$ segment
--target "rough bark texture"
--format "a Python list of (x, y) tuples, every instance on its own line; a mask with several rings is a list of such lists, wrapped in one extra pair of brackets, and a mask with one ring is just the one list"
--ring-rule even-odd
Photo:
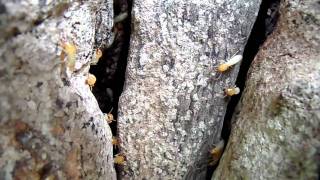
[(320, 20), (319, 12), (320, 8), (319, 2), (314, 0), (298, 1), (281, 1), (280, 18), (276, 29), (263, 46), (254, 61), (249, 73), (244, 94), (233, 119), (232, 133), (224, 154), (217, 169), (212, 179), (318, 179), (320, 143), (320, 56), (319, 48), (320, 40), (319, 30)]
[[(111, 140), (112, 134), (89, 88), (85, 83), (90, 62), (97, 46), (106, 46), (111, 32), (113, 17), (112, 1), (71, 1), (34, 1), (30, 0), (18, 1), (2, 1), (0, 3), (0, 37), (0, 57), (1, 61), (0, 72), (0, 179), (42, 179), (46, 178), (65, 179), (115, 179), (115, 172), (113, 166), (113, 158)], [(77, 49), (75, 69), (74, 73), (61, 62), (59, 56), (62, 50), (59, 44), (64, 41), (76, 44)]]
[(214, 1), (184, 1), (180, 0), (168, 1), (152, 0), (148, 1), (136, 0), (133, 5), (132, 18), (133, 26), (124, 92), (120, 97), (118, 117), (118, 128), (121, 141), (121, 151), (126, 157), (127, 161), (121, 173), (122, 178), (150, 179), (204, 179), (210, 158), (209, 151), (220, 139), (220, 135), (228, 98), (224, 98), (223, 89), (233, 86), (238, 72), (238, 65), (222, 75), (218, 80), (214, 78), (220, 76), (216, 71), (216, 66), (226, 61), (235, 53), (242, 54), (243, 49), (258, 12), (260, 0), (248, 1), (243, 0), (231, 1), (218, 0)]

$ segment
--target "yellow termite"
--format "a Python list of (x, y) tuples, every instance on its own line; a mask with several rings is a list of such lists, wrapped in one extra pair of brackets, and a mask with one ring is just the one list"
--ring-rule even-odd
[[(213, 78), (216, 80), (220, 78), (222, 74), (223, 73), (227, 71), (229, 69), (234, 65), (240, 62), (242, 59), (243, 58), (242, 55), (235, 55), (240, 51), (237, 51), (228, 61), (217, 66), (217, 72), (219, 72), (219, 73), (218, 77)], [(214, 74), (216, 74), (215, 72)]]
[(213, 166), (217, 164), (221, 157), (224, 149), (225, 143), (225, 142), (223, 139), (219, 141), (214, 147), (214, 148), (211, 149), (210, 153), (211, 157), (209, 165)]
[[(232, 66), (238, 63), (242, 60), (243, 56), (242, 55), (233, 55), (228, 61), (224, 63), (219, 65), (217, 69), (218, 72), (222, 73), (226, 71)], [(239, 51), (235, 53), (236, 54), (239, 52)]]
[(62, 51), (60, 57), (63, 62), (64, 59), (66, 55), (67, 57), (67, 66), (70, 70), (71, 71), (73, 72), (75, 70), (76, 56), (77, 50), (76, 46), (72, 43), (68, 42), (61, 42)]
[(124, 165), (125, 163), (125, 157), (124, 156), (120, 154), (116, 154), (114, 158), (114, 163), (120, 165)]
[(108, 123), (109, 124), (113, 122), (114, 121), (116, 121), (114, 118), (112, 113), (111, 113), (113, 109), (112, 107), (110, 111), (108, 112), (110, 113), (105, 113), (104, 116), (105, 114), (105, 119)]
[(93, 89), (91, 88), (95, 85), (96, 79), (96, 77), (92, 74), (89, 73), (87, 79), (86, 80), (86, 84), (88, 84), (90, 88), (91, 91)]
[(102, 57), (103, 54), (100, 48), (96, 49), (93, 57), (91, 61), (91, 65), (96, 65), (101, 57)]
[(240, 88), (239, 88), (235, 86), (236, 87), (228, 88), (227, 88), (224, 90), (225, 96), (232, 96), (236, 95), (240, 93)]
[(112, 144), (116, 149), (120, 143), (118, 138), (114, 136), (112, 138)]

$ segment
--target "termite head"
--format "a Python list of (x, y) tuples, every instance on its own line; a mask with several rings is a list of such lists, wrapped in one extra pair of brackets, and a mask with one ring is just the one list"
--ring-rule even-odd
[(88, 84), (90, 88), (91, 90), (94, 85), (96, 81), (96, 77), (92, 74), (89, 73), (89, 74), (86, 80), (86, 84)]
[(236, 87), (231, 87), (233, 88), (226, 88), (224, 91), (226, 96), (232, 96), (236, 95), (240, 93), (240, 88)]
[(116, 154), (114, 158), (114, 163), (120, 165), (124, 165), (125, 163), (125, 157), (124, 156), (120, 154)]

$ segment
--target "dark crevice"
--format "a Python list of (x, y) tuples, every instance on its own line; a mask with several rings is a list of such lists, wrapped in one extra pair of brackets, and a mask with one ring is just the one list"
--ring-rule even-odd
[[(236, 85), (242, 90), (244, 89), (248, 71), (250, 67), (251, 63), (258, 52), (260, 47), (264, 42), (268, 36), (272, 33), (276, 25), (279, 15), (279, 11), (280, 0), (263, 0), (260, 6), (260, 9), (257, 18), (245, 47), (243, 55), (243, 59), (236, 82)], [(231, 120), (242, 94), (240, 91), (240, 94), (231, 98), (228, 104), (222, 130), (222, 137), (227, 143), (231, 132)], [(212, 175), (218, 164), (213, 167), (208, 168), (207, 179), (211, 179)]]
[[(103, 55), (99, 61), (96, 65), (91, 66), (89, 72), (95, 75), (97, 80), (92, 90), (98, 102), (99, 106), (103, 113), (107, 113), (111, 112), (115, 120), (117, 117), (118, 101), (123, 89), (125, 78), (125, 72), (127, 63), (127, 59), (129, 50), (129, 46), (131, 30), (131, 4), (130, 0), (115, 0), (114, 3), (114, 16), (115, 18), (120, 15), (126, 13), (129, 15), (126, 18), (114, 24), (113, 31), (115, 35), (115, 39), (111, 46), (103, 50)], [(109, 124), (112, 131), (114, 137), (117, 133), (117, 120)], [(118, 149), (114, 148), (114, 154), (118, 154)]]

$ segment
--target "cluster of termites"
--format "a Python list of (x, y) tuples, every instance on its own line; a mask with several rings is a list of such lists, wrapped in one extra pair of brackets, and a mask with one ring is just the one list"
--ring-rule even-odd
[[(62, 49), (62, 51), (60, 57), (62, 62), (66, 64), (69, 70), (69, 71), (74, 72), (79, 71), (75, 69), (75, 68), (77, 52), (77, 48), (74, 42), (71, 42), (61, 41), (60, 45)], [(119, 14), (119, 15), (114, 18), (114, 23), (115, 25), (112, 33), (110, 46), (115, 39), (117, 34), (121, 34), (120, 33), (122, 27), (120, 23), (128, 17), (128, 13), (126, 11)], [(102, 51), (99, 46), (93, 53), (91, 61), (88, 64), (90, 63), (90, 65), (94, 65), (98, 64), (99, 60), (102, 56)], [(89, 73), (88, 73), (85, 80), (85, 84), (87, 84), (91, 91), (94, 86), (97, 80), (97, 79), (93, 74)], [(116, 154), (114, 158), (114, 163), (118, 165), (124, 165), (125, 163), (125, 156), (122, 154)], [(111, 109), (109, 113), (104, 113), (104, 117), (107, 123), (109, 124), (115, 121), (113, 114), (111, 113), (113, 109)], [(118, 148), (120, 140), (116, 137), (112, 137), (112, 145), (116, 148)]]
[[(67, 64), (67, 66), (71, 72), (75, 72), (75, 66), (76, 60), (77, 48), (75, 44), (70, 42), (61, 41), (60, 46), (62, 47), (62, 51), (60, 55), (60, 58), (63, 63)], [(96, 78), (93, 74), (89, 73), (88, 74), (86, 80), (85, 78), (85, 82), (89, 87), (91, 91), (94, 86), (95, 84), (97, 79)], [(90, 62), (91, 65), (96, 65), (101, 57), (102, 57), (102, 52), (100, 48), (99, 48), (95, 50), (95, 51), (91, 61)], [(124, 165), (125, 163), (125, 156), (121, 154), (116, 154), (114, 158), (114, 163), (120, 165)], [(113, 109), (111, 109), (109, 113), (105, 113), (104, 116), (108, 124), (112, 123), (112, 122), (116, 121), (114, 118), (112, 113), (111, 113)], [(113, 137), (112, 140), (112, 145), (116, 148), (117, 148), (119, 144), (119, 140), (117, 137)]]
[[(219, 76), (223, 73), (224, 73), (228, 70), (233, 66), (238, 63), (242, 60), (242, 55), (236, 55), (238, 52), (230, 58), (227, 62), (221, 64), (217, 67), (217, 71), (220, 73)], [(240, 89), (238, 87), (234, 86), (235, 87), (225, 88), (224, 91), (225, 96), (232, 96), (236, 95), (240, 93)]]
[[(222, 140), (219, 142), (211, 149), (210, 154), (210, 160), (209, 165), (212, 166), (216, 165), (220, 159), (222, 155), (224, 148), (225, 144), (224, 140)], [(227, 62), (221, 64), (217, 67), (217, 71), (219, 74), (219, 76), (223, 73), (227, 72), (231, 67), (238, 63), (242, 60), (242, 55), (236, 55), (238, 52), (230, 58)], [(240, 88), (235, 86), (233, 87), (229, 87), (224, 89), (224, 97), (230, 97), (236, 95), (240, 93)]]

